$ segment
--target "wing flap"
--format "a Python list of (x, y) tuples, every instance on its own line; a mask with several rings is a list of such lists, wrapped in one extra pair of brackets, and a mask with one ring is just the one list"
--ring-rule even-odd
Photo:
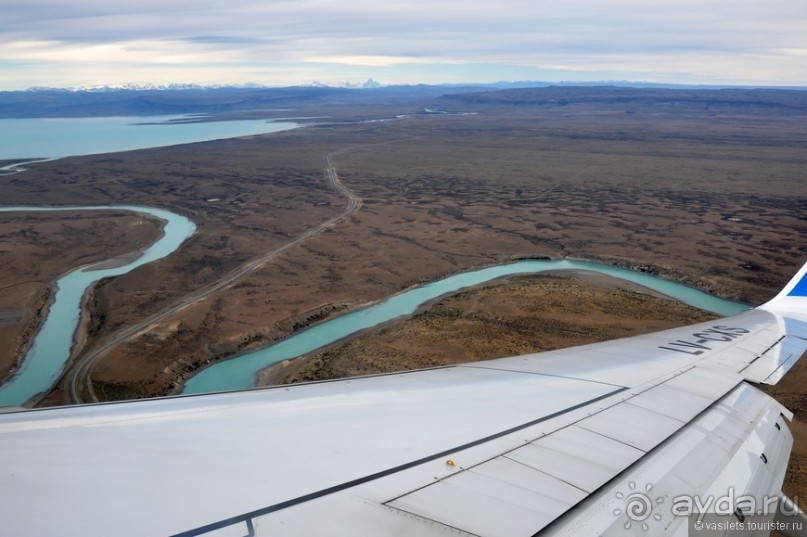
[(591, 493), (643, 456), (644, 452), (626, 444), (573, 425), (546, 436), (508, 453), (503, 456), (558, 478), (582, 490)]
[[(687, 521), (672, 512), (672, 500), (686, 491), (705, 499), (725, 497), (729, 487), (736, 487), (736, 493), (761, 497), (778, 493), (792, 439), (784, 421), (788, 412), (772, 399), (746, 384), (739, 384), (648, 453), (572, 425), (482, 463), (431, 482), (381, 505), (372, 499), (382, 482), (369, 482), (343, 493), (331, 495), (251, 520), (257, 535), (273, 535), (292, 527), (310, 537), (331, 535), (333, 528), (349, 528), (352, 536), (415, 534), (427, 536), (450, 535), (500, 536), (563, 535), (624, 535), (626, 523), (643, 535), (671, 535)], [(626, 500), (636, 493), (650, 498), (652, 509), (647, 518), (638, 521), (627, 517)], [(587, 460), (600, 468), (596, 481), (582, 475), (579, 466), (574, 473), (563, 471)], [(705, 379), (714, 372), (692, 371), (689, 375)], [(400, 476), (390, 475), (379, 481), (395, 481)], [(319, 512), (327, 523), (310, 514)]]
[[(569, 511), (540, 534), (552, 537), (587, 535), (622, 535), (633, 533), (650, 536), (686, 534), (687, 521), (685, 507), (695, 507), (695, 500), (708, 505), (713, 513), (717, 500), (748, 495), (760, 502), (779, 493), (793, 437), (785, 424), (785, 409), (773, 399), (746, 384), (742, 384), (674, 436), (635, 465)], [(630, 511), (633, 500), (641, 502), (642, 511)]]
[(807, 348), (807, 341), (797, 336), (786, 334), (774, 345), (758, 356), (740, 372), (746, 379), (756, 382), (767, 384), (776, 384), (792, 367), (804, 353)]
[(518, 537), (529, 537), (555, 519), (585, 497), (587, 493), (544, 473), (504, 457), (497, 458), (391, 501), (387, 505), (481, 537), (497, 537), (503, 535)]
[(388, 506), (482, 537), (501, 535), (533, 535), (605, 483), (609, 481), (676, 433), (741, 382), (740, 377), (692, 368), (649, 388), (637, 390), (569, 426), (561, 428), (513, 450), (386, 502)]
[(716, 371), (701, 367), (694, 367), (682, 375), (678, 375), (671, 378), (664, 383), (665, 386), (685, 391), (703, 397), (712, 401), (716, 401), (738, 385), (742, 379), (737, 375), (731, 375), (721, 371)]
[(579, 423), (582, 428), (619, 441), (646, 452), (650, 450), (662, 440), (668, 437), (682, 426), (683, 422), (632, 404), (627, 403), (614, 406)]

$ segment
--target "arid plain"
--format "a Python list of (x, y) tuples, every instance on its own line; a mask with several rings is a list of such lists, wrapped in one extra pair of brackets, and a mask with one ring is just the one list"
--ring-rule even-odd
[[(90, 372), (93, 391), (101, 400), (175, 394), (184, 379), (205, 365), (267, 344), (321, 320), (447, 274), (523, 257), (582, 258), (643, 270), (753, 305), (770, 298), (807, 258), (805, 213), (807, 208), (807, 113), (803, 101), (752, 99), (694, 102), (682, 93), (613, 95), (587, 100), (559, 100), (551, 90), (543, 93), (471, 94), (419, 104), (382, 103), (353, 112), (314, 106), (295, 110), (298, 116), (330, 116), (295, 131), (167, 148), (66, 159), (38, 164), (25, 172), (2, 177), (2, 204), (142, 204), (169, 208), (192, 218), (200, 229), (175, 255), (96, 286), (87, 299), (86, 337), (73, 356), (77, 360), (131, 324), (159, 312), (252, 259), (282, 245), (341, 212), (347, 200), (327, 184), (325, 156), (329, 154), (343, 184), (363, 199), (361, 210), (216, 293), (166, 317), (106, 353)], [(46, 297), (44, 290), (65, 269), (132, 249), (157, 234), (156, 227), (122, 215), (94, 219), (84, 214), (64, 229), (64, 216), (2, 217), (0, 230), (5, 262), (0, 269), (2, 289), (30, 286), (3, 309), (2, 328), (10, 354), (4, 358), (4, 372), (25, 347)], [(635, 308), (636, 295), (578, 283), (552, 297), (574, 312), (563, 323), (592, 322), (584, 306), (598, 296), (607, 302), (594, 317), (597, 329), (583, 329), (559, 343), (574, 344), (690, 322), (704, 315), (653, 296), (653, 305)], [(506, 342), (511, 336), (482, 323), (470, 331), (486, 336), (467, 339), (473, 359), (489, 357), (491, 335)], [(523, 334), (522, 306), (505, 305), (501, 293), (495, 325), (513, 324)], [(446, 329), (438, 309), (412, 320), (438, 338)], [(803, 382), (783, 396), (801, 421), (807, 416)], [(46, 405), (70, 402), (63, 382), (41, 402)], [(534, 339), (503, 347), (519, 353), (541, 347)], [(452, 304), (458, 319), (482, 299)], [(457, 360), (456, 343), (444, 343), (446, 361)], [(410, 337), (399, 350), (406, 356), (422, 339)], [(805, 469), (804, 447), (795, 451), (793, 463)], [(47, 249), (54, 239), (69, 256)], [(36, 258), (36, 275), (15, 267), (29, 267)], [(437, 365), (439, 356), (412, 366)], [(82, 233), (91, 233), (100, 240), (81, 240)], [(450, 113), (423, 113), (425, 107)]]

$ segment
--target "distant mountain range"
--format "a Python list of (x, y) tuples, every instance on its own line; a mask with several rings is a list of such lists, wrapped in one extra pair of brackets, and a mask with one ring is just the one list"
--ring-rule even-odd
[(26, 91), (0, 92), (0, 118), (134, 116), (203, 114), (215, 115), (231, 114), (259, 114), (263, 117), (288, 113), (293, 110), (306, 110), (305, 115), (325, 115), (334, 110), (373, 108), (403, 105), (405, 113), (415, 110), (441, 95), (466, 91), (482, 91), (490, 88), (482, 86), (457, 87), (431, 86), (377, 86), (371, 81), (363, 84), (361, 89), (320, 85), (275, 88), (258, 86), (134, 85), (63, 89), (41, 88)]
[[(306, 85), (289, 87), (303, 87), (345, 89), (366, 89), (420, 87), (428, 86), (445, 88), (466, 87), (497, 89), (512, 89), (542, 87), (614, 87), (676, 89), (778, 89), (807, 90), (807, 86), (753, 86), (670, 84), (648, 82), (612, 81), (575, 82), (569, 81), (552, 82), (540, 81), (502, 81), (489, 83), (441, 84), (383, 84), (371, 78), (363, 82), (354, 82), (346, 81), (339, 84), (316, 82)], [(121, 91), (162, 91), (243, 89), (284, 89), (283, 87), (271, 86), (255, 83), (233, 84), (213, 84), (173, 83), (165, 84), (143, 83), (126, 83), (124, 84), (94, 85), (67, 87), (34, 87), (24, 90), (30, 92), (51, 92), (55, 91), (99, 93)]]
[[(126, 84), (93, 85), (66, 87), (32, 87), (24, 91), (33, 92), (51, 92), (55, 91), (99, 93), (121, 91), (167, 91), (200, 90), (243, 89), (277, 89), (273, 87), (255, 83), (233, 84), (213, 84), (207, 85), (187, 83), (176, 83), (162, 84), (146, 83), (142, 84), (134, 83), (124, 83)], [(362, 83), (346, 82), (334, 85), (316, 82), (304, 87), (362, 89), (373, 89), (385, 86), (371, 78)]]
[(122, 85), (64, 89), (38, 88), (26, 91), (0, 92), (0, 118), (28, 118), (178, 115), (201, 114), (234, 117), (287, 117), (291, 114), (369, 119), (392, 115), (442, 112), (463, 113), (505, 108), (562, 109), (569, 111), (590, 111), (596, 109), (629, 114), (663, 111), (667, 113), (798, 114), (807, 114), (807, 91), (769, 88), (721, 88), (684, 86), (662, 87), (632, 83), (617, 85), (577, 84), (573, 86), (560, 86), (537, 82), (510, 82), (470, 85), (383, 85), (371, 79), (361, 84), (336, 87), (323, 84), (295, 87), (267, 87), (254, 84), (231, 86), (205, 86), (189, 84), (151, 85)]
[(243, 89), (250, 89), (265, 88), (265, 86), (258, 84), (222, 85), (207, 85), (180, 83), (160, 84), (148, 83), (144, 84), (127, 83), (123, 84), (101, 85), (74, 86), (72, 87), (31, 87), (24, 91), (31, 92), (56, 92), (60, 91), (69, 92), (78, 92), (99, 93), (121, 91), (169, 91), (192, 90), (213, 90), (226, 88)]
[(661, 114), (672, 117), (689, 115), (701, 117), (720, 115), (743, 116), (770, 116), (807, 117), (807, 91), (801, 90), (761, 88), (650, 88), (607, 86), (589, 86), (567, 87), (552, 86), (540, 88), (519, 88), (445, 94), (434, 101), (440, 109), (454, 111), (464, 110), (497, 111), (539, 110), (566, 113), (592, 113), (597, 111), (624, 114)]

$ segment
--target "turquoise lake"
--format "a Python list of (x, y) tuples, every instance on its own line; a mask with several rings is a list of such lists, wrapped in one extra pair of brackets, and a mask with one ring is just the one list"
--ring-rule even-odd
[(124, 151), (205, 141), (289, 130), (298, 127), (296, 123), (286, 121), (248, 120), (184, 122), (179, 121), (187, 118), (180, 116), (149, 116), (143, 117), (44, 118), (0, 119), (0, 160), (52, 158)]

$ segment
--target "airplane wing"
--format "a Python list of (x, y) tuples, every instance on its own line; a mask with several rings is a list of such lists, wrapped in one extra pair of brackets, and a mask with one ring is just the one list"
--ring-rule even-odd
[(239, 392), (12, 412), (0, 415), (0, 526), (5, 536), (161, 536), (444, 536), (685, 535), (684, 498), (779, 497), (793, 440), (787, 424), (793, 414), (749, 383), (776, 383), (807, 349), (807, 264), (776, 298), (764, 305), (733, 317), (653, 334), (563, 350), (419, 371)]

